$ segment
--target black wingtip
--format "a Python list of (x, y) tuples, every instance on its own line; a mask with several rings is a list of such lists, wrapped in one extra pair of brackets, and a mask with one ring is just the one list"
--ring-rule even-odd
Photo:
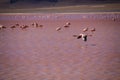
[(77, 39), (79, 39), (83, 36), (78, 36)]

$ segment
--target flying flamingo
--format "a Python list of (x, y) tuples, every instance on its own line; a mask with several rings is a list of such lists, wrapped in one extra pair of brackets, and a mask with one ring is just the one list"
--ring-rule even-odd
[(77, 37), (77, 39), (83, 38), (81, 39), (86, 42), (87, 40), (87, 34), (80, 34), (78, 35), (73, 35), (73, 37)]

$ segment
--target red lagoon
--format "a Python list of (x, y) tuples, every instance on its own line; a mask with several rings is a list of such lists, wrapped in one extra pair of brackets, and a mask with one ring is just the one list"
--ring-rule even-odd
[[(6, 28), (4, 29), (0, 29), (0, 80), (120, 80), (120, 67), (120, 46), (119, 48), (120, 42), (120, 36), (119, 38), (120, 32), (120, 15), (118, 14), (54, 14), (50, 13), (52, 14), (24, 14), (0, 15), (0, 25), (6, 26)], [(87, 34), (87, 40), (86, 42), (81, 39), (78, 39), (73, 36), (78, 35), (82, 33), (83, 34)], [(70, 23), (69, 27), (64, 27), (64, 25), (69, 22)], [(87, 28), (88, 30), (84, 32), (83, 29), (84, 29)], [(42, 27), (37, 27), (35, 26), (39, 26), (42, 25)], [(55, 29), (60, 28), (60, 31)], [(14, 29), (10, 27), (15, 26)], [(90, 31), (94, 29), (96, 30), (92, 31)], [(26, 28), (21, 28), (24, 27)]]

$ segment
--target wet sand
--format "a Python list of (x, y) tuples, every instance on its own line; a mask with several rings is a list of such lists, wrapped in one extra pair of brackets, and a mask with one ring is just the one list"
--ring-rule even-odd
[[(120, 29), (120, 15), (118, 14), (16, 14), (10, 15), (4, 14), (6, 15), (0, 15), (0, 24), (1, 24), (7, 27), (6, 29), (0, 30), (0, 80), (120, 80), (120, 63), (120, 49), (119, 45), (120, 37), (119, 39)], [(88, 40), (89, 41), (85, 42), (81, 39), (77, 39), (72, 35), (83, 33), (81, 30), (87, 27), (88, 27), (89, 31), (84, 34), (89, 34), (93, 36), (88, 36)], [(18, 23), (21, 25), (27, 25), (30, 27), (23, 30), (18, 27), (14, 29), (9, 28), (16, 23)], [(37, 28), (30, 25), (34, 22), (36, 22), (43, 25), (43, 28)], [(71, 24), (69, 28), (64, 28), (63, 26), (66, 22), (70, 22)], [(61, 31), (56, 31), (57, 26), (58, 27), (62, 27)], [(96, 28), (96, 31), (92, 33), (90, 30), (92, 28)], [(112, 19), (115, 18), (115, 21)]]

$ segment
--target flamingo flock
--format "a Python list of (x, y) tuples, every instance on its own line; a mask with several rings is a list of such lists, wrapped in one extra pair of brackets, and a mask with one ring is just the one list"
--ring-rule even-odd
[[(31, 26), (25, 25), (21, 25), (17, 23), (17, 24), (11, 26), (10, 28), (13, 29), (17, 28), (21, 28), (22, 30), (30, 27)], [(40, 27), (41, 28), (44, 26), (40, 24), (40, 25), (37, 23), (32, 23), (32, 26), (38, 28)], [(10, 27), (5, 27), (4, 25), (0, 25), (0, 30), (5, 29)]]
[[(65, 28), (69, 28), (71, 24), (70, 22), (66, 22), (65, 25), (62, 26)], [(60, 31), (62, 28), (63, 27), (58, 27), (57, 26), (56, 31)]]
[[(76, 39), (81, 39), (86, 42), (87, 40), (88, 34), (85, 33), (88, 31), (89, 31), (89, 28), (87, 27), (83, 29), (82, 32), (84, 32), (77, 35), (74, 35), (72, 36), (78, 38)], [(9, 28), (14, 29), (18, 27), (22, 29), (23, 30), (29, 28), (31, 26), (25, 25), (21, 25), (17, 23), (17, 24), (14, 25)], [(56, 31), (59, 31), (63, 29), (64, 28), (70, 28), (71, 24), (70, 22), (66, 22), (64, 26), (63, 24), (63, 27), (58, 27), (57, 26)], [(39, 28), (43, 28), (43, 25), (41, 24), (39, 24), (35, 22), (35, 23), (30, 24), (34, 27)], [(5, 25), (0, 25), (0, 30), (4, 29), (8, 28), (4, 26)], [(96, 30), (97, 29), (94, 28), (90, 29), (90, 30), (92, 33), (96, 31)]]

